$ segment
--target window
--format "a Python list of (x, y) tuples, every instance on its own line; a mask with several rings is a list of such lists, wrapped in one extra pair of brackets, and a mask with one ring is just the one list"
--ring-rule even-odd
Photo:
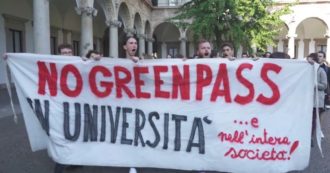
[(57, 54), (56, 47), (57, 43), (56, 45), (56, 37), (51, 36), (50, 38), (50, 42), (51, 54), (55, 54), (53, 55)]
[(169, 0), (169, 6), (177, 6), (178, 4), (178, 0)]
[(321, 51), (326, 52), (327, 50), (327, 45), (318, 45), (317, 47), (317, 51)]
[(11, 44), (9, 44), (8, 52), (23, 52), (23, 44), (22, 35), (22, 31), (13, 29), (9, 29), (10, 35), (10, 40), (9, 40)]
[(170, 57), (175, 57), (177, 55), (178, 51), (176, 48), (169, 48), (168, 53), (169, 51), (168, 55), (172, 56)]
[(79, 41), (73, 41), (73, 52), (75, 56), (79, 56), (80, 51), (79, 48)]

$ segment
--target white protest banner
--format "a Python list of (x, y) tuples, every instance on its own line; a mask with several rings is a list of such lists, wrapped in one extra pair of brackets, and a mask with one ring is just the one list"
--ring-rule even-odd
[[(64, 164), (167, 168), (189, 170), (210, 170), (232, 172), (286, 172), (292, 170), (301, 170), (307, 167), (309, 161), (313, 99), (313, 66), (304, 61), (277, 59), (261, 59), (257, 61), (246, 59), (231, 61), (224, 59), (196, 59), (184, 61), (179, 59), (145, 60), (135, 63), (129, 60), (104, 58), (100, 61), (83, 61), (78, 57), (25, 54), (8, 54), (8, 63), (13, 75), (32, 148), (39, 149), (47, 145), (48, 152), (54, 161)], [(42, 140), (35, 139), (42, 135)]]

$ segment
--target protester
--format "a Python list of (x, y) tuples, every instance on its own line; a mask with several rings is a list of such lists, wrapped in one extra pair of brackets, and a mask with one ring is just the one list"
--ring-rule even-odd
[[(59, 45), (57, 49), (59, 54), (65, 56), (73, 56), (73, 50), (71, 45), (69, 44), (62, 44), (60, 45)], [(55, 162), (55, 173), (62, 173), (66, 167), (67, 168), (72, 169), (78, 168), (81, 166), (71, 165), (65, 165)]]
[[(324, 69), (327, 75), (327, 80), (328, 84), (330, 84), (330, 69), (327, 64), (326, 57), (326, 56), (325, 52), (321, 51), (319, 51), (318, 54), (318, 58), (320, 63), (320, 67)], [(325, 106), (326, 108), (330, 108), (330, 89), (329, 85), (328, 86), (325, 93), (326, 93), (325, 100)]]
[(58, 52), (60, 55), (69, 56), (73, 56), (73, 49), (71, 45), (69, 44), (62, 44), (58, 46)]
[(86, 53), (86, 58), (90, 59), (99, 60), (102, 58), (101, 52), (100, 54), (98, 51), (93, 50), (89, 50), (87, 54)]
[[(316, 124), (316, 111), (320, 112), (319, 113), (320, 119), (322, 114), (325, 110), (324, 108), (325, 104), (324, 105), (325, 92), (324, 92), (326, 89), (328, 84), (327, 81), (327, 76), (325, 72), (322, 68), (323, 67), (319, 67), (317, 71), (317, 86), (315, 86), (317, 90), (318, 98), (314, 97), (313, 119), (312, 121), (312, 140), (313, 138), (313, 136), (315, 132)], [(311, 53), (311, 54), (307, 56), (315, 61), (315, 62), (320, 64), (320, 60), (317, 53)], [(318, 105), (316, 105), (316, 98), (318, 102)], [(311, 141), (311, 145), (313, 146), (313, 140)], [(316, 94), (314, 91), (314, 95)]]
[(131, 59), (135, 63), (139, 61), (139, 57), (136, 56), (137, 49), (138, 47), (137, 43), (137, 39), (135, 37), (131, 36), (130, 36), (126, 38), (123, 43), (123, 48), (125, 52), (126, 57), (127, 59)]
[(246, 52), (242, 53), (241, 59), (242, 58), (249, 58), (249, 56), (247, 52)]
[(210, 58), (211, 56), (212, 51), (212, 47), (210, 42), (204, 39), (202, 39), (198, 42), (197, 53), (196, 51), (197, 58)]
[[(135, 63), (137, 63), (139, 61), (139, 57), (136, 56), (136, 52), (138, 47), (137, 43), (137, 39), (135, 37), (131, 36), (130, 36), (126, 38), (123, 43), (123, 48), (125, 51), (126, 58), (130, 59)], [(134, 168), (130, 168), (129, 173), (137, 173), (137, 170)]]
[(270, 58), (271, 52), (265, 52), (263, 55), (264, 58)]
[(222, 53), (222, 57), (225, 58), (229, 59), (230, 60), (235, 60), (236, 58), (234, 56), (234, 50), (233, 46), (229, 43), (223, 43), (221, 46)]
[(271, 58), (286, 59), (290, 59), (290, 55), (286, 54), (288, 53), (280, 52), (274, 52), (268, 57)]

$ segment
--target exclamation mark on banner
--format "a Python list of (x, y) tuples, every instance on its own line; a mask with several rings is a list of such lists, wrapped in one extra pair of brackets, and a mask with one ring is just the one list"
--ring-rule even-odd
[[(292, 145), (290, 151), (290, 155), (296, 150), (299, 145), (299, 141), (295, 141)], [(290, 160), (290, 157), (288, 157), (288, 160)]]

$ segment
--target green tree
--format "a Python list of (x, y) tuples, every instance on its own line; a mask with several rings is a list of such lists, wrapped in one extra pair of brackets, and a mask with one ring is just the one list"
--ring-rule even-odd
[[(280, 19), (280, 16), (290, 13), (289, 7), (288, 5), (284, 6), (280, 9), (270, 11), (275, 3), (271, 0), (192, 0), (181, 7), (175, 17), (171, 18), (171, 21), (180, 27), (188, 27), (194, 34), (194, 38), (195, 42), (199, 38), (205, 38), (211, 40), (215, 43), (215, 47), (219, 47), (224, 42), (231, 42), (236, 49), (240, 44), (251, 52), (253, 44), (259, 49), (264, 50), (269, 45), (274, 45), (273, 39), (276, 35), (281, 27), (279, 26), (283, 23)], [(193, 22), (185, 22), (189, 20)]]

